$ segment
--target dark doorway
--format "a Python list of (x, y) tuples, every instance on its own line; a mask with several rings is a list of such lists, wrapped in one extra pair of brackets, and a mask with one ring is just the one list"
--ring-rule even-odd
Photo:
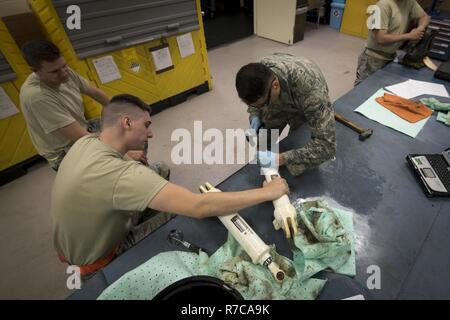
[(203, 20), (207, 47), (209, 49), (247, 37), (254, 33), (253, 16), (253, 0), (201, 0), (202, 11), (204, 12)]

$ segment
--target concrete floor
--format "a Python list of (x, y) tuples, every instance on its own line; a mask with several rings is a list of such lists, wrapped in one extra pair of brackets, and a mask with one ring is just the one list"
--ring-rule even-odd
[[(155, 136), (150, 143), (150, 161), (164, 161), (171, 165), (170, 155), (172, 147), (177, 143), (170, 140), (172, 131), (177, 128), (185, 128), (192, 131), (194, 121), (199, 120), (203, 121), (203, 130), (214, 128), (221, 130), (248, 127), (248, 119), (245, 105), (238, 99), (234, 86), (234, 77), (239, 68), (246, 63), (258, 61), (260, 57), (276, 52), (284, 52), (307, 57), (316, 62), (322, 70), (327, 80), (333, 102), (352, 88), (358, 56), (364, 45), (364, 39), (347, 36), (325, 26), (321, 26), (317, 29), (308, 27), (304, 40), (291, 46), (282, 44), (254, 36), (209, 51), (209, 60), (213, 81), (213, 90), (199, 96), (191, 97), (187, 102), (166, 110), (154, 116), (152, 126)], [(55, 174), (46, 163), (33, 166), (26, 175), (0, 188), (0, 202), (1, 206), (0, 221), (0, 299), (62, 299), (71, 293), (66, 287), (66, 266), (58, 261), (53, 248), (51, 219), (49, 209), (51, 187)], [(239, 169), (241, 165), (172, 165), (171, 180), (196, 192), (198, 186), (206, 181), (216, 185)]]

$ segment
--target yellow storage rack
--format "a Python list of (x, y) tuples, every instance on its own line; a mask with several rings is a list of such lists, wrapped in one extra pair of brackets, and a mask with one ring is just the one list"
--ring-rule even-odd
[(364, 38), (368, 38), (368, 33), (367, 22), (368, 16), (366, 13), (368, 6), (375, 4), (379, 1), (377, 0), (347, 0), (346, 3), (343, 18), (342, 25), (340, 31), (343, 33)]
[[(29, 136), (25, 120), (21, 112), (4, 119), (0, 119), (0, 185), (9, 180), (6, 176), (16, 169), (22, 171), (25, 169), (17, 167), (36, 156), (37, 152), (34, 147)], [(0, 51), (11, 67), (16, 75), (16, 79), (9, 81), (0, 83), (0, 85), (18, 109), (20, 112), (19, 94), (21, 86), (31, 72), (27, 64), (21, 55), (20, 50), (12, 37), (3, 21), (0, 18)], [(12, 175), (18, 176), (17, 172)]]
[[(141, 43), (130, 47), (95, 55), (82, 59), (78, 57), (55, 9), (51, 0), (27, 0), (40, 23), (46, 36), (60, 48), (70, 67), (93, 82), (110, 96), (122, 93), (126, 93), (136, 95), (152, 106), (154, 111), (158, 112), (165, 107), (173, 105), (186, 99), (187, 94), (192, 92), (201, 93), (211, 89), (211, 80), (199, 0), (196, 1), (197, 17), (200, 29), (191, 32), (195, 50), (194, 54), (185, 58), (181, 58), (179, 53), (176, 36)], [(120, 72), (121, 78), (114, 81), (102, 84), (94, 66), (94, 61), (105, 56), (112, 56)], [(168, 44), (174, 68), (168, 71), (157, 74), (149, 49), (161, 45), (163, 41)], [(101, 107), (92, 101), (86, 101), (86, 114), (89, 119), (98, 116), (101, 111)], [(133, 71), (133, 65), (139, 65), (139, 72)]]

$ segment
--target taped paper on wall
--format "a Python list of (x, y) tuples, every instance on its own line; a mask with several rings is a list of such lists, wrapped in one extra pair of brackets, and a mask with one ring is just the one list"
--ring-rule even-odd
[(2, 87), (0, 87), (0, 119), (4, 119), (11, 116), (19, 113), (19, 111), (15, 105)]
[(181, 57), (184, 58), (188, 56), (193, 55), (195, 52), (195, 48), (193, 42), (191, 33), (189, 33), (176, 37)]
[(93, 60), (93, 62), (94, 66), (102, 84), (108, 83), (122, 78), (119, 70), (112, 56), (104, 56), (104, 57), (97, 59)]
[(173, 64), (170, 52), (168, 45), (164, 45), (159, 47), (150, 49), (154, 63), (156, 72), (159, 73), (173, 68)]

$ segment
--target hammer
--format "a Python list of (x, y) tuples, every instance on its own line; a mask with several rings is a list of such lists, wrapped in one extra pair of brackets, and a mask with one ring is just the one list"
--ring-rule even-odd
[(364, 129), (358, 126), (342, 116), (336, 113), (335, 114), (335, 119), (339, 122), (359, 133), (359, 140), (362, 141), (366, 140), (368, 138), (372, 135), (373, 131), (373, 129)]

